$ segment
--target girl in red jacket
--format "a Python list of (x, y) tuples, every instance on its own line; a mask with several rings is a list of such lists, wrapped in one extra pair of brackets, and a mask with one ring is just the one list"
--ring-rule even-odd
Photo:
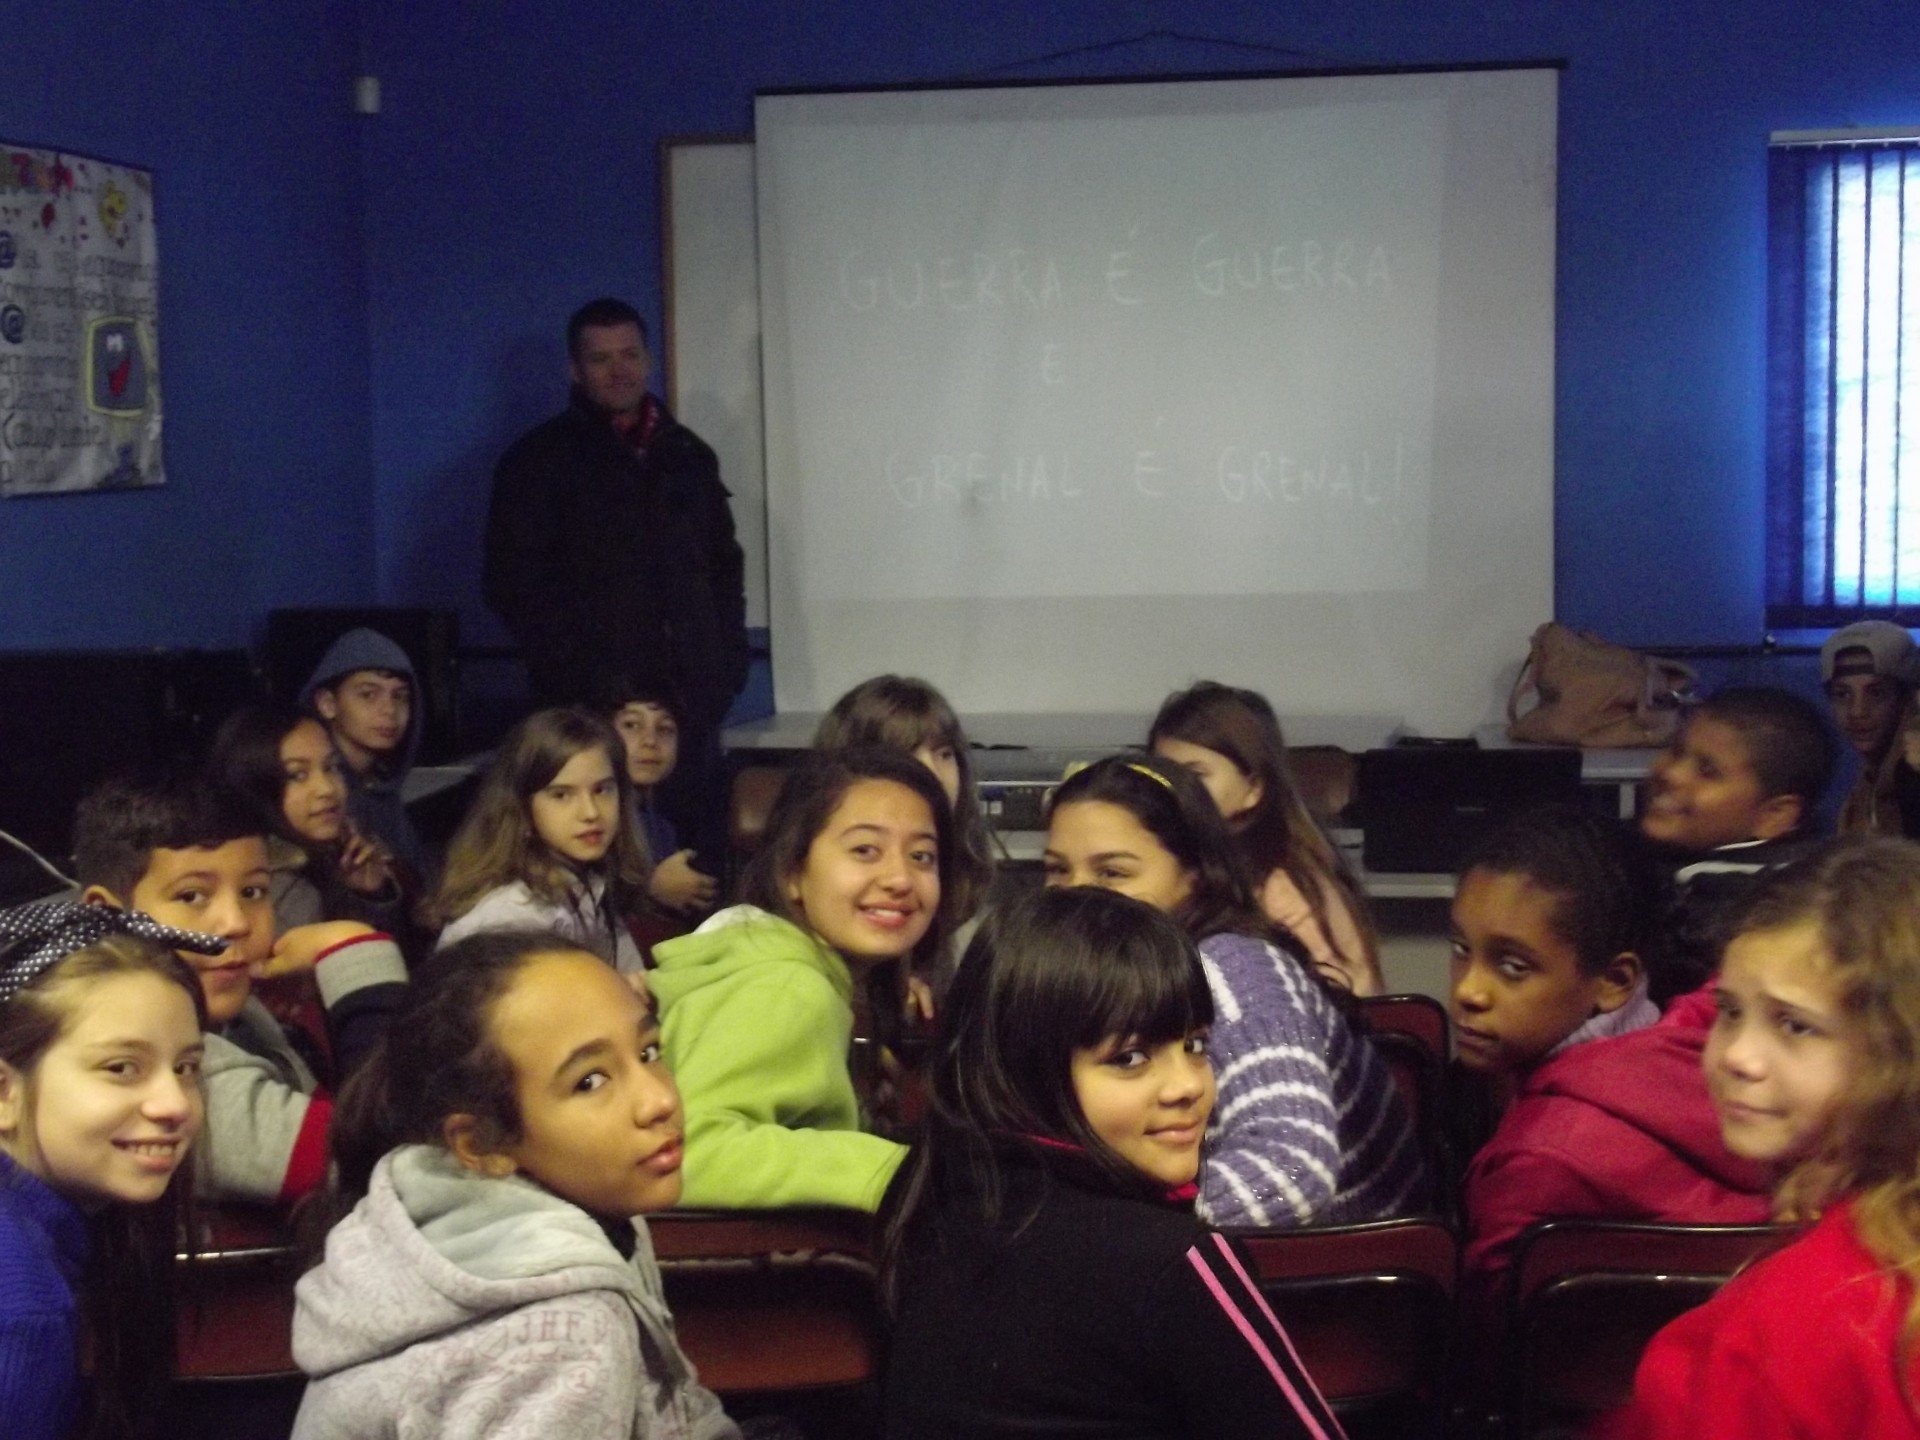
[(1920, 1364), (1915, 1359), (1920, 1307), (1912, 1277), (1920, 1261), (1920, 846), (1900, 839), (1845, 840), (1779, 873), (1755, 899), (1725, 950), (1704, 1066), (1728, 1149), (1777, 1172), (1776, 1217), (1817, 1222), (1803, 1238), (1737, 1278), (1709, 1303), (1675, 1321), (1654, 1338), (1638, 1368), (1633, 1403), (1603, 1427), (1609, 1437), (1688, 1440), (1920, 1436)]

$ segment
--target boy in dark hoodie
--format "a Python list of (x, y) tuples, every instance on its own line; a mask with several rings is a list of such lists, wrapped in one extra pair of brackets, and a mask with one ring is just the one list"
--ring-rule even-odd
[(403, 888), (412, 894), (431, 874), (429, 857), (413, 826), (402, 798), (403, 785), (417, 754), (422, 726), (416, 672), (406, 652), (395, 642), (371, 628), (356, 628), (341, 636), (326, 652), (299, 696), (299, 704), (324, 719), (346, 766), (349, 816), (361, 833), (382, 843), (411, 875), (403, 877)]

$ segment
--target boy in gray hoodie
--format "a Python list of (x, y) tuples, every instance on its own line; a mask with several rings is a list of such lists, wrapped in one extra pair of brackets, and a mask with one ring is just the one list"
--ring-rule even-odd
[(345, 632), (325, 653), (299, 696), (298, 704), (324, 720), (346, 765), (349, 816), (361, 832), (380, 841), (411, 874), (404, 888), (411, 892), (431, 877), (430, 860), (403, 803), (402, 790), (419, 748), (422, 715), (417, 674), (404, 649), (383, 634), (364, 627)]

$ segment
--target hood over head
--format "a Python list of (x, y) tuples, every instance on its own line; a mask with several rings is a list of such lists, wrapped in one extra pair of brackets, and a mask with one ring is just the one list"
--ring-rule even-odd
[(313, 710), (316, 691), (330, 687), (346, 675), (363, 670), (387, 671), (404, 676), (412, 685), (413, 699), (407, 730), (389, 767), (395, 775), (404, 775), (414, 763), (420, 743), (425, 713), (424, 696), (416, 668), (404, 649), (389, 637), (371, 628), (359, 627), (344, 633), (328, 648), (301, 690), (297, 702), (302, 709)]

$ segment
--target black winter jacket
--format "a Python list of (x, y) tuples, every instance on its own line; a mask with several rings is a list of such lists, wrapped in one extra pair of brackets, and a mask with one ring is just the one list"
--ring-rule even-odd
[(744, 563), (714, 451), (690, 430), (667, 416), (642, 455), (625, 442), (605, 415), (576, 389), (567, 410), (516, 440), (496, 466), (485, 539), (483, 591), (486, 602), (503, 620), (524, 653), (538, 699), (547, 704), (589, 701), (610, 677), (663, 678), (678, 686), (698, 723), (716, 724), (745, 680)]

